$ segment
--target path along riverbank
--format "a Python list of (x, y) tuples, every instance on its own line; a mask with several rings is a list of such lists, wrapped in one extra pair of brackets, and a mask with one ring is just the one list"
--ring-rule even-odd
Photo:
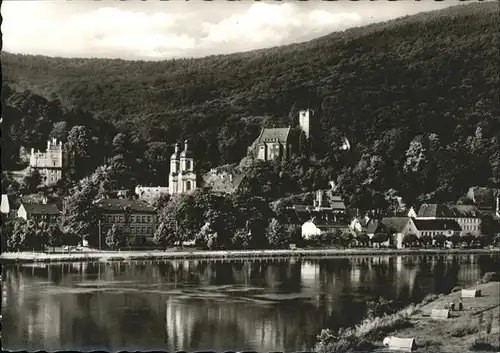
[[(461, 290), (443, 296), (423, 306), (414, 314), (410, 318), (408, 327), (387, 334), (387, 336), (395, 336), (401, 338), (414, 338), (417, 345), (415, 352), (452, 353), (461, 352), (500, 352), (500, 282), (491, 282), (487, 283), (476, 284), (466, 289), (477, 289), (481, 291), (481, 296), (473, 298), (462, 298), (463, 304), (463, 311), (454, 310), (450, 312), (451, 317), (447, 319), (431, 319), (432, 309), (444, 309), (447, 303), (453, 302), (457, 305), (462, 295)], [(383, 348), (378, 352), (387, 352)], [(377, 343), (382, 345), (382, 341)]]
[(3, 263), (61, 262), (104, 261), (158, 260), (173, 259), (225, 260), (275, 258), (316, 258), (360, 256), (416, 255), (466, 255), (470, 254), (487, 255), (500, 255), (500, 249), (493, 249), (305, 249), (283, 250), (256, 250), (234, 251), (211, 251), (189, 250), (182, 249), (178, 250), (158, 251), (104, 251), (59, 253), (59, 254), (36, 252), (23, 252), (1, 253), (0, 260)]

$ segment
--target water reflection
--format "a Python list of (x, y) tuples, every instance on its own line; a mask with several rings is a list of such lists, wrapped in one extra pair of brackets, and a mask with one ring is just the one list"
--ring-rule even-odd
[(401, 305), (419, 301), (429, 292), (449, 292), (455, 285), (466, 285), (476, 281), (486, 272), (499, 267), (499, 256), (394, 256), (339, 258), (323, 260), (207, 261), (136, 261), (120, 263), (88, 263), (5, 266), (2, 292), (3, 330), (3, 344), (6, 349), (51, 350), (130, 350), (134, 349), (199, 350), (203, 349), (272, 351), (281, 350), (306, 350), (313, 346), (316, 334), (324, 327), (344, 327), (358, 323), (365, 313), (367, 301), (379, 296), (394, 300)]

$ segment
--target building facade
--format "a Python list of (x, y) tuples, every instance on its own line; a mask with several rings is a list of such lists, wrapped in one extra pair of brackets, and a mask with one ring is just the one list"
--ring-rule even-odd
[(139, 246), (144, 246), (153, 244), (153, 239), (157, 224), (157, 218), (155, 209), (143, 201), (139, 200), (115, 199), (103, 199), (96, 202), (96, 205), (99, 212), (102, 240), (106, 235), (113, 225), (117, 225), (125, 235), (132, 238), (132, 243)]
[(462, 230), (461, 235), (468, 233), (475, 235), (481, 234), (481, 214), (476, 206), (470, 205), (456, 205), (434, 204), (423, 204), (420, 208), (416, 219), (426, 220), (439, 219), (444, 219), (455, 220), (459, 225)]
[(67, 153), (64, 152), (62, 142), (54, 138), (51, 140), (47, 141), (47, 148), (45, 152), (35, 151), (32, 147), (31, 151), (29, 163), (30, 168), (37, 170), (41, 175), (43, 183), (48, 186), (53, 185), (63, 178), (63, 174), (68, 166), (68, 158)]
[(169, 185), (169, 193), (172, 195), (193, 192), (197, 187), (197, 177), (194, 171), (194, 160), (192, 151), (189, 150), (188, 146), (188, 142), (186, 139), (184, 146), (184, 150), (180, 153), (179, 145), (176, 144), (174, 153), (172, 154), (170, 162)]
[(27, 221), (33, 221), (37, 223), (42, 221), (54, 224), (59, 223), (61, 216), (61, 212), (57, 205), (53, 203), (26, 203), (22, 202), (17, 212), (17, 216), (26, 220)]

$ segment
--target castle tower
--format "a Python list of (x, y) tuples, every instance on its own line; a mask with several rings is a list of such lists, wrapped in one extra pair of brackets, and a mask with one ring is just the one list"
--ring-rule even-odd
[(314, 112), (312, 110), (308, 109), (306, 110), (300, 110), (299, 113), (299, 124), (301, 129), (305, 134), (307, 139), (309, 139), (311, 135), (311, 124), (310, 119)]
[(180, 153), (179, 148), (179, 144), (176, 144), (174, 153), (171, 155), (170, 162), (169, 185), (169, 193), (172, 194), (176, 194), (179, 192), (178, 179), (180, 173), (179, 163)]

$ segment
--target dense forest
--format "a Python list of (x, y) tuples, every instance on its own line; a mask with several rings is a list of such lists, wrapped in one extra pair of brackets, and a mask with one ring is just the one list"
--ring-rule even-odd
[[(89, 129), (95, 151), (90, 153), (105, 160), (105, 148), (113, 149), (112, 141), (120, 133), (115, 149), (134, 150), (133, 164), (147, 159), (157, 175), (168, 173), (168, 163), (163, 170), (160, 164), (167, 159), (174, 143), (190, 138), (201, 171), (223, 164), (239, 163), (263, 126), (297, 125), (298, 109), (313, 108), (316, 127), (311, 151), (304, 155), (297, 155), (290, 162), (256, 167), (255, 175), (265, 170), (266, 179), (287, 185), (286, 190), (271, 190), (269, 195), (277, 197), (327, 186), (329, 180), (336, 180), (348, 203), (364, 209), (388, 207), (387, 200), (399, 194), (408, 205), (426, 201), (456, 201), (471, 185), (500, 185), (500, 72), (497, 61), (500, 56), (500, 10), (498, 2), (454, 7), (336, 33), (304, 43), (229, 55), (150, 62), (97, 59), (69, 59), (2, 53), (3, 152), (4, 166), (11, 167), (15, 162), (8, 158), (18, 146), (43, 147), (46, 137), (57, 134), (64, 140), (72, 127), (81, 125)], [(337, 149), (341, 136), (347, 136), (353, 148), (341, 156)]]

